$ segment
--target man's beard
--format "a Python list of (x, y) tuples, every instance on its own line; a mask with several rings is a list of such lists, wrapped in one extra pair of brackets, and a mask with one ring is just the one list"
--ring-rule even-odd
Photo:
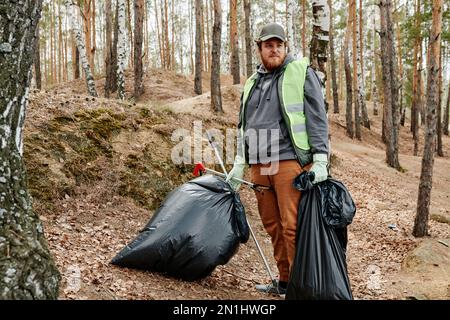
[(267, 71), (272, 71), (276, 69), (280, 66), (281, 66), (284, 60), (285, 56), (281, 56), (273, 57), (267, 59), (261, 56), (262, 62)]

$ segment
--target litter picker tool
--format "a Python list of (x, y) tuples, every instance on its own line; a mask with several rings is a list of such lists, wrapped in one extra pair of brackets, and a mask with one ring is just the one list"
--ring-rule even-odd
[[(252, 237), (254, 241), (260, 255), (263, 260), (266, 269), (272, 282), (272, 284), (276, 289), (278, 286), (278, 284), (272, 273), (267, 260), (257, 240), (250, 224), (248, 222), (249, 229)], [(206, 131), (207, 137), (208, 137), (208, 141), (213, 149), (216, 156), (223, 171), (223, 173), (225, 177), (225, 179), (229, 176), (226, 170), (223, 162), (215, 143), (214, 138), (210, 135), (208, 131)], [(247, 185), (252, 183), (243, 180), (241, 180), (247, 184)], [(210, 170), (210, 172), (214, 170), (208, 169)], [(241, 179), (237, 180), (238, 181)], [(270, 187), (265, 187), (268, 188)]]

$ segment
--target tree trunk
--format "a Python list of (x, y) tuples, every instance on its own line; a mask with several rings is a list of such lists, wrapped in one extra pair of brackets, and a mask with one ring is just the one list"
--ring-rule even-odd
[(32, 201), (28, 191), (26, 172), (23, 161), (23, 130), (28, 99), (29, 88), (31, 77), (31, 68), (33, 63), (36, 32), (42, 6), (42, 1), (25, 0), (4, 2), (0, 11), (0, 37), (2, 41), (0, 48), (0, 68), (1, 72), (0, 89), (0, 157), (0, 250), (1, 254), (0, 263), (0, 300), (49, 299), (57, 299), (60, 277), (46, 242), (41, 221), (32, 208)]
[(76, 41), (77, 41), (77, 46), (81, 61), (83, 69), (85, 73), (86, 80), (88, 93), (92, 96), (96, 97), (98, 96), (96, 91), (94, 79), (90, 67), (89, 62), (86, 55), (86, 51), (85, 42), (83, 38), (83, 34), (78, 24), (76, 16), (76, 10), (79, 9), (73, 2), (72, 0), (65, 0), (65, 4), (69, 13), (72, 27)]
[(214, 20), (212, 38), (212, 56), (211, 79), (211, 104), (214, 111), (222, 113), (223, 112), (222, 105), (221, 91), (220, 80), (220, 63), (221, 41), (221, 24), (222, 20), (221, 7), (220, 0), (214, 0)]
[(118, 98), (124, 101), (125, 97), (125, 81), (124, 70), (126, 58), (126, 34), (125, 36), (126, 28), (126, 19), (125, 14), (126, 16), (125, 0), (118, 0), (118, 15), (117, 17), (119, 29), (118, 27), (117, 59), (117, 63), (118, 67), (117, 72), (117, 78)]
[(164, 15), (165, 23), (163, 23), (163, 25), (165, 29), (165, 38), (164, 36), (165, 44), (165, 50), (166, 58), (165, 58), (167, 65), (167, 69), (172, 69), (172, 64), (170, 52), (169, 34), (168, 27), (168, 13), (167, 0), (164, 0)]
[(126, 0), (126, 11), (125, 15), (127, 19), (126, 20), (126, 24), (128, 32), (130, 43), (129, 41), (130, 45), (129, 65), (133, 67), (134, 67), (134, 62), (133, 58), (134, 56), (134, 37), (132, 28), (131, 17), (131, 9), (130, 0)]
[(395, 71), (396, 60), (395, 55), (395, 48), (391, 16), (391, 0), (380, 0), (380, 16), (381, 26), (380, 31), (381, 45), (385, 50), (381, 50), (382, 58), (383, 77), (384, 105), (385, 110), (384, 119), (386, 126), (386, 160), (388, 165), (400, 171), (400, 165), (398, 159), (398, 127), (399, 121), (397, 105), (398, 97), (398, 89)]
[(306, 55), (306, 16), (307, 18), (306, 9), (306, 0), (301, 0), (302, 2), (302, 30), (301, 34), (302, 48), (303, 57), (307, 56)]
[(325, 64), (327, 60), (327, 51), (329, 39), (329, 30), (330, 20), (329, 9), (328, 4), (326, 0), (320, 0), (312, 2), (313, 18), (314, 16), (313, 30), (310, 51), (311, 66), (315, 69), (324, 87), (326, 77)]
[(344, 65), (346, 84), (346, 129), (348, 136), (353, 139), (354, 134), (353, 127), (352, 117), (353, 85), (352, 73), (351, 73), (349, 53), (349, 47), (351, 27), (351, 19), (349, 13), (347, 21), (347, 26), (345, 36), (343, 52), (344, 56)]
[(237, 20), (237, 0), (230, 0), (230, 49), (231, 55), (230, 60), (230, 65), (231, 73), (233, 77), (233, 84), (240, 84), (240, 77), (239, 54), (239, 50)]
[(444, 155), (443, 151), (442, 134), (442, 109), (441, 105), (442, 89), (442, 55), (440, 55), (439, 62), (438, 83), (438, 91), (437, 118), (437, 155), (441, 157), (445, 156)]
[(330, 9), (330, 25), (329, 38), (330, 40), (329, 45), (330, 49), (331, 75), (332, 80), (333, 102), (333, 112), (335, 113), (339, 113), (339, 104), (338, 95), (337, 82), (336, 71), (335, 54), (334, 50), (333, 21), (333, 14), (332, 1), (328, 0), (328, 4)]
[(40, 49), (40, 43), (39, 26), (37, 26), (36, 31), (36, 35), (34, 47), (34, 54), (35, 52), (34, 61), (35, 73), (36, 89), (41, 90), (41, 70)]
[(450, 109), (449, 111), (450, 95), (450, 86), (448, 83), (447, 86), (447, 95), (446, 106), (444, 112), (443, 130), (443, 134), (449, 136), (449, 115)]
[(376, 6), (373, 6), (374, 9), (372, 14), (373, 14), (372, 38), (372, 57), (371, 82), (371, 100), (373, 104), (373, 115), (376, 116), (378, 115), (378, 104), (377, 106), (378, 99), (378, 95), (376, 81), (376, 62), (377, 56), (375, 50), (375, 45), (376, 37), (375, 39), (376, 25), (376, 18), (375, 12)]
[(362, 0), (359, 0), (359, 27), (358, 38), (359, 42), (357, 44), (357, 50), (359, 53), (358, 60), (359, 64), (358, 71), (358, 83), (359, 91), (358, 89), (359, 94), (358, 98), (359, 100), (359, 104), (361, 108), (362, 118), (363, 125), (370, 130), (370, 122), (367, 109), (365, 98), (365, 91), (364, 80), (363, 78), (365, 74), (364, 70), (363, 51), (364, 53), (363, 40), (363, 29), (362, 25), (363, 21), (362, 4)]
[(142, 93), (143, 89), (142, 81), (143, 75), (142, 53), (143, 33), (143, 28), (144, 6), (144, 0), (134, 0), (134, 48), (134, 96), (137, 100)]
[(356, 8), (356, 0), (349, 0), (349, 13), (351, 17), (352, 24), (352, 43), (353, 77), (354, 104), (355, 132), (355, 137), (359, 140), (361, 140), (361, 116), (360, 118), (361, 106), (360, 94), (359, 79), (360, 72), (359, 63), (359, 56), (358, 52), (359, 44), (357, 34), (358, 34)]
[(429, 59), (427, 65), (428, 72), (427, 81), (427, 91), (425, 140), (418, 196), (417, 209), (413, 231), (414, 237), (422, 237), (428, 234), (428, 225), (429, 211), (431, 196), (434, 156), (436, 128), (436, 113), (438, 101), (438, 71), (440, 63), (441, 23), (442, 25), (442, 0), (432, 0), (432, 23), (429, 46), (428, 48), (429, 54)]
[(296, 22), (298, 19), (297, 12), (299, 11), (298, 8), (297, 0), (287, 0), (287, 7), (286, 11), (287, 21), (287, 40), (289, 44), (289, 52), (296, 58), (300, 57), (300, 51), (298, 45), (297, 38), (298, 38)]
[(105, 0), (105, 22), (106, 26), (105, 45), (106, 52), (105, 59), (105, 70), (106, 76), (104, 89), (105, 91), (105, 97), (109, 99), (110, 92), (112, 92), (113, 75), (115, 72), (112, 59), (113, 50), (112, 35), (113, 18), (111, 0)]
[(202, 94), (202, 68), (203, 70), (202, 61), (202, 39), (201, 30), (202, 18), (201, 20), (203, 7), (202, 0), (195, 0), (195, 19), (196, 23), (195, 42), (195, 69), (194, 90), (196, 94)]
[(246, 54), (246, 70), (247, 78), (249, 78), (253, 73), (253, 63), (252, 61), (253, 51), (250, 25), (251, 25), (250, 21), (250, 17), (251, 5), (250, 0), (243, 0), (244, 7), (245, 21), (245, 38), (246, 50), (245, 48)]
[(93, 0), (86, 0), (84, 1), (83, 2), (84, 9), (83, 16), (83, 22), (85, 38), (85, 44), (86, 52), (89, 64), (93, 73), (94, 69), (94, 64), (92, 52), (91, 47), (92, 49), (91, 42), (91, 1)]

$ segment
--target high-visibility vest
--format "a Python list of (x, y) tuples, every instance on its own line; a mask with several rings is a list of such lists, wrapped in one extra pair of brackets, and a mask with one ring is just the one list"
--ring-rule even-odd
[[(306, 128), (306, 120), (304, 112), (304, 86), (307, 68), (310, 63), (306, 57), (301, 59), (293, 61), (287, 64), (284, 71), (279, 80), (278, 85), (278, 89), (282, 114), (284, 120), (289, 133), (290, 138), (296, 154), (297, 159), (302, 167), (312, 162), (312, 154), (310, 150)], [(240, 133), (243, 138), (246, 118), (245, 116), (247, 101), (255, 85), (258, 73), (254, 73), (245, 83), (241, 102), (240, 119)], [(247, 164), (249, 160), (245, 159), (245, 139), (242, 138), (242, 143), (241, 150), (243, 151), (241, 155)]]

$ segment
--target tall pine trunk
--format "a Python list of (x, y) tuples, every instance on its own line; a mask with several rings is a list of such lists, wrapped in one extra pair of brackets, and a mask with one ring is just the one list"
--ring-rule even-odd
[(391, 16), (391, 0), (382, 0), (380, 3), (380, 14), (381, 28), (380, 32), (381, 44), (384, 50), (381, 50), (382, 58), (384, 105), (385, 111), (384, 115), (386, 140), (386, 160), (388, 165), (400, 171), (400, 166), (398, 158), (398, 134), (399, 118), (397, 105), (398, 97), (398, 87), (396, 77), (396, 72), (395, 67), (396, 63), (395, 52), (395, 47), (393, 35), (393, 30)]
[(195, 67), (194, 86), (194, 90), (196, 94), (202, 94), (202, 72), (203, 68), (202, 59), (202, 29), (201, 25), (202, 23), (202, 15), (203, 7), (202, 0), (195, 0), (195, 42)]
[(2, 41), (0, 48), (0, 68), (1, 72), (0, 85), (0, 159), (0, 277), (0, 300), (9, 299), (21, 300), (30, 299), (57, 299), (60, 276), (47, 246), (41, 221), (32, 208), (32, 201), (28, 191), (26, 172), (23, 161), (23, 128), (25, 119), (34, 53), (36, 30), (42, 6), (42, 1), (32, 0), (3, 2), (0, 12), (0, 37)]
[(142, 94), (143, 90), (142, 78), (143, 78), (142, 48), (143, 38), (143, 26), (144, 8), (145, 0), (134, 0), (134, 20), (135, 18), (134, 31), (134, 96), (136, 99)]
[(233, 84), (240, 84), (240, 76), (239, 53), (238, 29), (237, 24), (237, 0), (230, 0), (230, 49), (231, 53), (230, 60), (230, 65), (231, 73), (233, 77)]
[(339, 113), (339, 107), (338, 90), (337, 86), (336, 67), (334, 47), (333, 24), (333, 14), (332, 1), (328, 0), (328, 4), (330, 9), (330, 27), (329, 42), (331, 69), (332, 88), (333, 94), (333, 112), (335, 113)]
[(245, 20), (245, 41), (246, 63), (246, 70), (247, 78), (249, 78), (253, 73), (253, 61), (252, 63), (253, 50), (250, 25), (251, 25), (250, 20), (251, 5), (250, 0), (243, 0), (244, 8)]
[(442, 21), (442, 0), (432, 0), (432, 24), (429, 45), (428, 49), (429, 53), (429, 57), (427, 65), (428, 73), (427, 79), (426, 112), (426, 116), (425, 139), (420, 180), (417, 207), (417, 211), (413, 231), (414, 237), (422, 237), (428, 234), (428, 223), (431, 195), (435, 145), (436, 127), (436, 117), (437, 105), (439, 100), (438, 93), (438, 76), (440, 61), (441, 27)]
[(34, 65), (35, 73), (36, 87), (37, 89), (41, 90), (41, 71), (40, 50), (40, 41), (39, 26), (37, 26), (36, 31), (36, 35), (34, 47), (35, 56), (34, 57)]
[(113, 47), (112, 34), (113, 20), (111, 0), (105, 0), (105, 16), (106, 24), (105, 22), (106, 28), (105, 33), (105, 47), (106, 51), (105, 58), (105, 70), (106, 76), (104, 89), (105, 91), (105, 97), (109, 98), (109, 96), (112, 91), (113, 84), (115, 81), (115, 77), (112, 76), (115, 74), (115, 69), (113, 63)]
[(211, 104), (214, 111), (222, 113), (223, 112), (222, 105), (221, 91), (220, 80), (220, 63), (221, 41), (221, 24), (222, 20), (221, 7), (220, 0), (213, 0), (214, 8), (214, 20), (212, 38), (212, 56), (211, 79)]
[(449, 115), (450, 109), (449, 111), (450, 95), (450, 86), (448, 83), (447, 85), (447, 95), (446, 106), (444, 110), (444, 114), (443, 129), (443, 134), (444, 134), (448, 136), (449, 134)]
[(353, 82), (350, 64), (349, 49), (350, 36), (351, 28), (351, 20), (350, 13), (348, 13), (347, 25), (346, 30), (343, 50), (344, 58), (344, 67), (346, 83), (346, 127), (346, 131), (348, 136), (353, 139), (354, 135), (353, 124), (352, 112), (353, 90)]

